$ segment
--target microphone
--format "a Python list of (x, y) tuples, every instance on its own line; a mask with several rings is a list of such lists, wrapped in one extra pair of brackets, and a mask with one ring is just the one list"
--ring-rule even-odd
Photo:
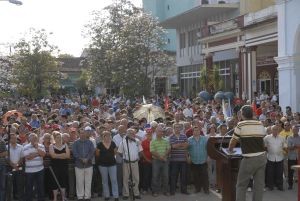
[(234, 128), (230, 130), (226, 133), (224, 133), (226, 134), (222, 136), (224, 137), (222, 137), (219, 150), (221, 151), (223, 147), (223, 142), (225, 137), (229, 135), (235, 128)]

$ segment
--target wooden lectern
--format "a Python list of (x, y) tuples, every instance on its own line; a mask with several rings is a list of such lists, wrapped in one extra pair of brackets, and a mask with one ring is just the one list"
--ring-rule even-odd
[(217, 178), (221, 179), (222, 187), (221, 185), (222, 195), (222, 201), (235, 201), (236, 199), (236, 184), (239, 167), (239, 164), (242, 157), (240, 154), (227, 154), (221, 150), (223, 149), (221, 148), (227, 148), (231, 138), (231, 136), (217, 136), (213, 137), (209, 137), (207, 147), (208, 156), (212, 159), (216, 160), (217, 162), (217, 169), (220, 168), (220, 172), (218, 173), (222, 175), (217, 175)]

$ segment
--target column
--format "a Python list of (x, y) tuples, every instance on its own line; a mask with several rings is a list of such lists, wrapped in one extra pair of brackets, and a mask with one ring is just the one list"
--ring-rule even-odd
[(279, 102), (284, 112), (286, 106), (291, 106), (293, 112), (299, 112), (300, 110), (300, 90), (296, 88), (300, 86), (300, 55), (297, 56), (293, 55), (295, 56), (287, 56), (279, 57), (275, 58), (275, 59), (278, 64), (279, 89)]
[(252, 46), (254, 47), (245, 47), (241, 48), (241, 69), (242, 93), (242, 97), (243, 99), (252, 100), (254, 92), (258, 91), (257, 90), (256, 81), (256, 52), (257, 46)]
[(240, 73), (239, 71), (240, 76), (239, 80), (240, 84), (240, 97), (242, 97), (242, 99), (247, 99), (247, 93), (246, 95), (247, 89), (247, 57), (247, 52), (245, 47), (243, 47), (241, 48), (240, 61)]

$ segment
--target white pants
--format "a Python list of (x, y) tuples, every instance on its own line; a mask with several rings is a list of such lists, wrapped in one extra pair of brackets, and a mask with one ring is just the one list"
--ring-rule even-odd
[(77, 199), (90, 199), (91, 197), (91, 187), (93, 171), (93, 167), (85, 168), (79, 168), (75, 167), (76, 183), (76, 187)]
[(132, 173), (133, 183), (135, 184), (133, 188), (134, 194), (134, 196), (138, 196), (140, 195), (139, 188), (139, 169), (138, 162), (130, 163), (125, 163), (124, 161), (123, 166), (123, 196), (129, 196), (129, 188), (128, 184), (130, 173), (129, 165), (131, 165)]

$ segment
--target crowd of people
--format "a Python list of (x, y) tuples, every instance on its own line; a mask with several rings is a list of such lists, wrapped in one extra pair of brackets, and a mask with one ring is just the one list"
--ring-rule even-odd
[[(225, 107), (221, 102), (212, 100), (205, 102), (199, 99), (179, 98), (170, 97), (164, 100), (156, 97), (145, 101), (164, 108), (164, 117), (150, 121), (145, 118), (135, 118), (134, 113), (142, 107), (143, 99), (139, 98), (128, 100), (123, 97), (112, 97), (108, 96), (85, 98), (60, 96), (42, 99), (38, 101), (34, 101), (23, 98), (17, 100), (13, 99), (1, 100), (2, 118), (0, 130), (0, 201), (4, 201), (6, 196), (6, 176), (9, 171), (12, 175), (13, 199), (30, 201), (35, 197), (40, 201), (47, 197), (54, 201), (65, 198), (89, 201), (93, 197), (102, 196), (104, 200), (119, 199), (127, 200), (132, 193), (136, 200), (145, 194), (171, 196), (179, 192), (183, 194), (191, 193), (188, 185), (193, 184), (195, 193), (203, 192), (208, 195), (210, 190), (221, 191), (223, 185), (227, 183), (220, 178), (220, 168), (214, 160), (208, 157), (207, 148), (208, 139), (213, 136), (237, 135), (236, 125), (241, 121), (240, 107), (246, 104), (251, 105), (254, 115), (264, 129), (264, 147), (267, 154), (267, 162), (265, 170), (265, 187), (269, 190), (277, 189), (284, 190), (284, 179), (288, 184), (288, 189), (292, 189), (294, 182), (294, 173), (290, 166), (297, 164), (298, 155), (297, 151), (300, 146), (299, 128), (300, 124), (300, 114), (287, 107), (284, 112), (273, 98), (257, 99), (252, 102), (230, 104)], [(233, 108), (230, 117), (226, 110)], [(248, 186), (251, 191), (252, 184), (250, 181)]]

